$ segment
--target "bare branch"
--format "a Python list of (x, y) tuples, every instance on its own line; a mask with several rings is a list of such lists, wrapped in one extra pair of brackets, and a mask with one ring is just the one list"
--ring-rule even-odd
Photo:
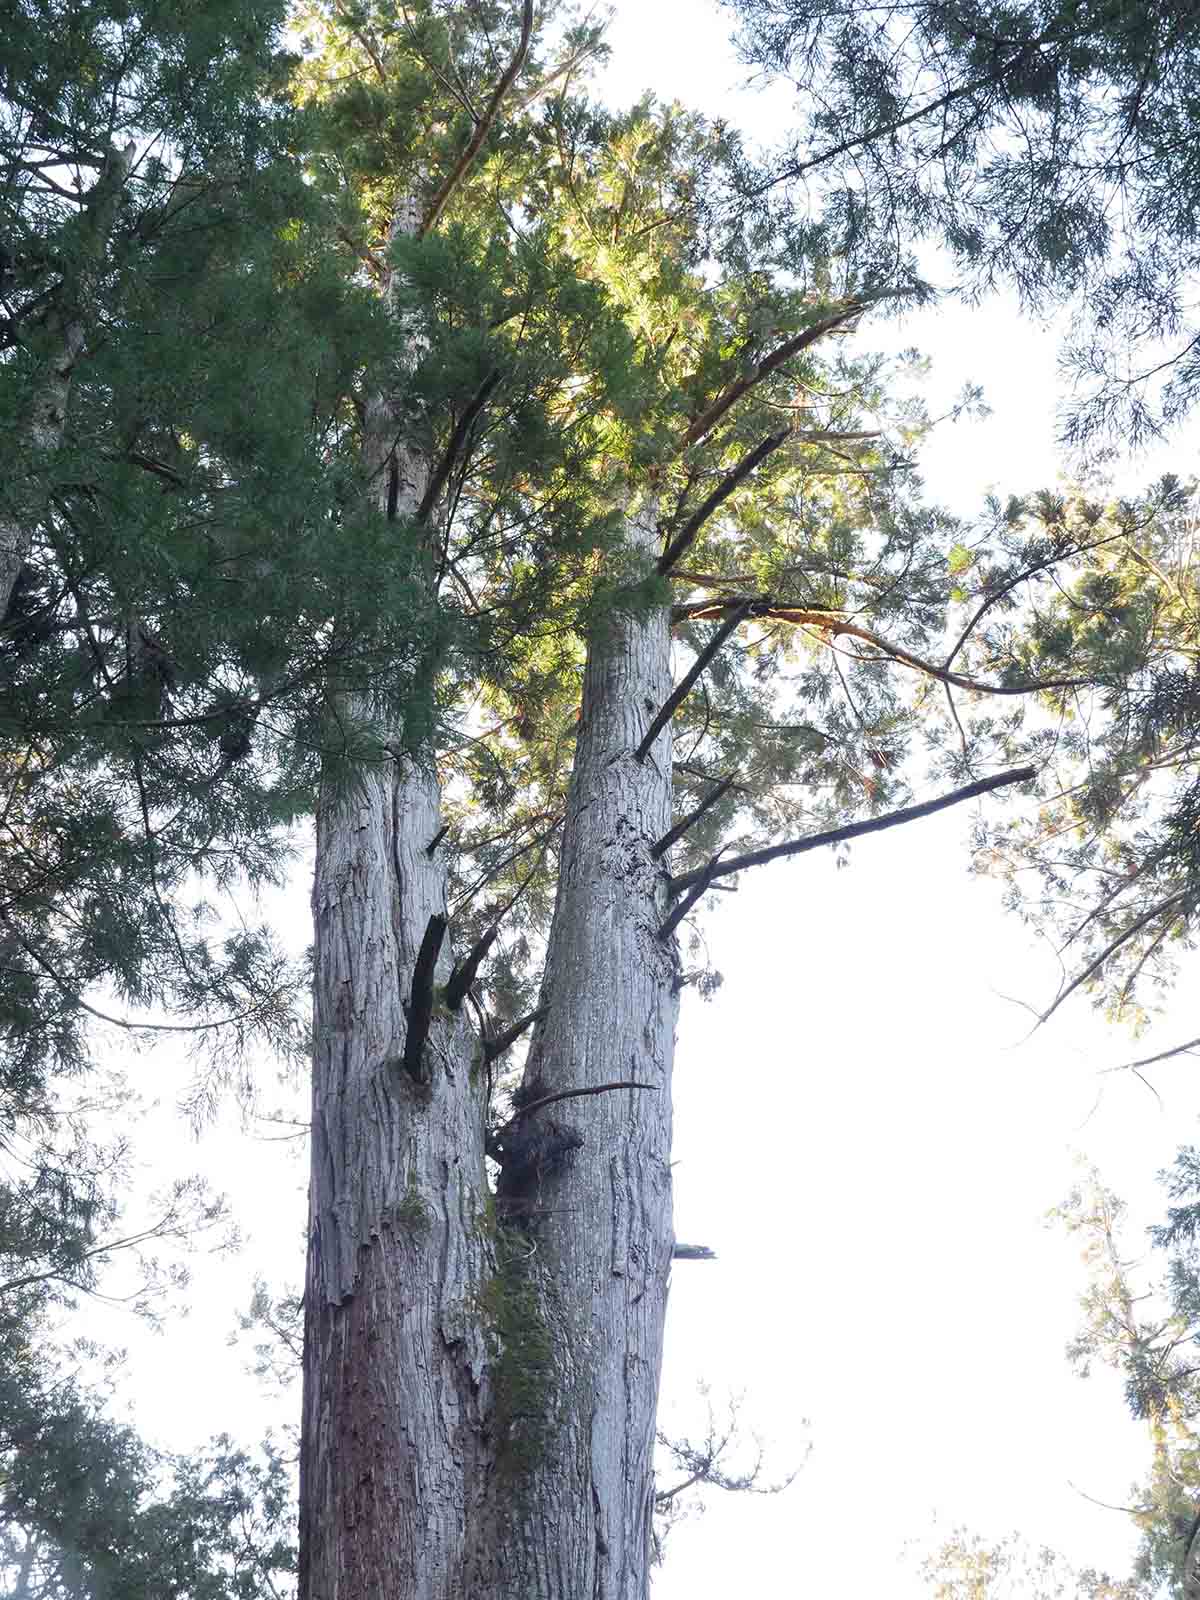
[(513, 1123), (534, 1111), (552, 1103), (567, 1099), (594, 1095), (614, 1090), (631, 1089), (656, 1090), (658, 1086), (634, 1080), (618, 1080), (594, 1086), (558, 1091), (538, 1098), (517, 1110), (505, 1127), (511, 1127)]
[(548, 1013), (548, 1007), (542, 1006), (514, 1022), (508, 1029), (493, 1038), (483, 1040), (483, 1052), (485, 1064), (489, 1064), (513, 1045), (528, 1028), (544, 1020)]
[(474, 983), (480, 966), (487, 955), (499, 932), (498, 921), (484, 933), (463, 961), (456, 966), (445, 989), (445, 1003), (450, 1010), (459, 1010), (467, 993)]
[(1200, 1037), (1197, 1037), (1146, 1058), (1128, 1062), (1102, 1070), (1104, 1075), (1124, 1071), (1137, 1071), (1141, 1068), (1193, 1051), (1200, 1045)]
[(1034, 766), (1026, 766), (979, 780), (935, 799), (818, 834), (772, 846), (724, 861), (717, 855), (705, 867), (669, 880), (672, 894), (682, 893), (698, 885), (778, 858), (802, 854), (815, 849), (887, 829), (919, 819), (1014, 783), (1031, 781), (1037, 776)]

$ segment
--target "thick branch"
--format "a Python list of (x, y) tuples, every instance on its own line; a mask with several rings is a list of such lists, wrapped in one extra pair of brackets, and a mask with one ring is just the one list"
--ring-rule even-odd
[(500, 381), (501, 375), (497, 370), (487, 377), (466, 409), (455, 428), (445, 451), (416, 510), (415, 517), (418, 522), (424, 521), (438, 500), (471, 427), (483, 409), (492, 392)]
[(730, 385), (692, 422), (681, 440), (680, 449), (685, 450), (703, 438), (735, 403), (782, 364), (829, 334), (845, 326), (878, 301), (898, 295), (902, 291), (888, 290), (848, 301), (842, 309), (813, 323), (763, 358), (751, 372)]
[(487, 955), (499, 932), (499, 925), (497, 922), (484, 933), (463, 961), (456, 966), (445, 989), (445, 1002), (449, 1009), (456, 1010), (460, 1008), (467, 993), (474, 983), (480, 966)]
[(485, 1064), (490, 1063), (512, 1046), (528, 1028), (545, 1019), (548, 1013), (548, 1008), (543, 1006), (519, 1019), (506, 1030), (493, 1038), (483, 1040), (483, 1054)]
[(653, 719), (635, 754), (638, 763), (643, 762), (658, 735), (685, 699), (700, 676), (726, 639), (745, 619), (752, 609), (752, 602), (746, 602), (730, 616), (700, 653), (686, 675), (668, 697)]
[[(718, 852), (698, 873), (690, 875), (688, 882), (691, 886), (680, 902), (672, 911), (658, 930), (658, 938), (664, 942), (670, 938), (679, 924), (703, 895), (714, 877), (722, 852)], [(672, 879), (669, 885), (671, 892), (675, 892), (676, 879)]]
[(676, 842), (727, 792), (734, 782), (733, 777), (727, 777), (720, 782), (696, 807), (669, 830), (651, 849), (651, 858), (658, 859)]
[(433, 199), (419, 228), (417, 237), (422, 238), (435, 226), (453, 194), (481, 148), (494, 122), (504, 97), (520, 72), (527, 54), (533, 26), (533, 0), (523, 0), (521, 37), (512, 60), (499, 82), (488, 105), (477, 122), (474, 133), (455, 166)]
[(708, 1246), (700, 1245), (690, 1245), (677, 1242), (673, 1245), (672, 1259), (699, 1260), (709, 1260), (716, 1259), (716, 1252)]
[(709, 881), (782, 857), (796, 855), (917, 820), (1000, 788), (1034, 779), (1037, 771), (1033, 766), (1026, 766), (976, 781), (941, 797), (877, 817), (762, 849), (724, 861), (715, 856), (704, 868), (670, 879), (670, 889), (673, 894), (683, 893), (696, 885), (706, 886)]
[(430, 916), (414, 967), (408, 1017), (408, 1028), (401, 1068), (416, 1082), (424, 1082), (423, 1055), (433, 1011), (434, 995), (434, 972), (447, 926), (447, 918), (437, 913)]
[(704, 523), (765, 458), (787, 440), (792, 434), (792, 429), (785, 429), (769, 436), (744, 457), (725, 477), (713, 492), (687, 521), (679, 533), (670, 543), (659, 560), (657, 569), (660, 574), (669, 574), (675, 563), (693, 543)]

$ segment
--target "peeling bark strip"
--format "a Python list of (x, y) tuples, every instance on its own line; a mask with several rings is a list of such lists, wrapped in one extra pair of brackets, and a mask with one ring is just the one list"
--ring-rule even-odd
[[(566, 1102), (563, 1121), (584, 1143), (543, 1181), (531, 1227), (543, 1314), (554, 1335), (554, 1373), (539, 1460), (515, 1499), (501, 1535), (504, 1584), (491, 1600), (644, 1600), (648, 1584), (653, 1485), (651, 1462), (672, 1236), (670, 1156), (672, 1067), (677, 1010), (675, 953), (656, 938), (666, 901), (666, 880), (651, 851), (671, 821), (671, 729), (664, 726), (644, 763), (634, 756), (646, 727), (645, 704), (661, 705), (671, 689), (668, 608), (640, 616), (611, 618), (589, 645), (579, 735), (563, 836), (560, 875), (542, 995), (548, 1013), (531, 1046), (523, 1087), (529, 1098), (630, 1078), (657, 1086), (658, 1094), (614, 1092)], [(629, 520), (629, 538), (652, 559), (658, 543), (654, 506), (648, 504)]]
[[(425, 999), (449, 977), (450, 950), (430, 933), (446, 927), (446, 866), (429, 842), (441, 837), (439, 785), (431, 763), (407, 754), (387, 769), (366, 769), (354, 786), (330, 786), (320, 800), (313, 902), (315, 937), (312, 1157), (301, 1458), (300, 1600), (365, 1600), (370, 1597), (440, 1600), (466, 1595), (486, 1456), (486, 1354), (477, 1303), (486, 1271), (483, 1077), (471, 1072), (471, 1041), (462, 1018), (429, 1005), (423, 1018), (405, 1012), (426, 937)], [(367, 401), (363, 453), (367, 477), (384, 510), (391, 461), (399, 513), (409, 519), (428, 487), (428, 464), (403, 442), (396, 394), (378, 393)], [(417, 207), (400, 203), (393, 231), (416, 232)], [(396, 1068), (421, 1041), (421, 1083)], [(396, 327), (402, 357), (406, 330)]]
[[(122, 192), (137, 149), (132, 142), (121, 151), (111, 147), (104, 165), (83, 206), (85, 259), (89, 250), (93, 260), (75, 271), (74, 282), (60, 284), (42, 321), (42, 336), (47, 341), (26, 430), (35, 458), (51, 456), (60, 446), (64, 432), (73, 371), (87, 342), (87, 303), (90, 293), (89, 268), (101, 264)], [(11, 486), (0, 516), (0, 620), (6, 615), (12, 591), (31, 548), (34, 528), (45, 507), (45, 486), (35, 479), (22, 485)]]

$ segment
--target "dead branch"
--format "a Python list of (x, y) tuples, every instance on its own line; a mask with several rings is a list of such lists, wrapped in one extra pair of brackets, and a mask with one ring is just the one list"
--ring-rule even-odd
[(482, 935), (462, 962), (456, 965), (445, 988), (445, 1003), (450, 1010), (459, 1010), (467, 993), (474, 983), (480, 966), (487, 955), (499, 932), (498, 921)]
[(403, 1069), (416, 1083), (424, 1082), (423, 1055), (433, 1011), (434, 997), (434, 972), (447, 927), (447, 917), (435, 913), (429, 918), (414, 967), (411, 994), (408, 1012), (408, 1027), (405, 1048), (401, 1063)]
[(483, 1040), (483, 1054), (485, 1064), (489, 1064), (513, 1045), (528, 1028), (544, 1020), (548, 1013), (548, 1007), (543, 1006), (519, 1019), (506, 1030), (493, 1038)]
[(538, 1098), (517, 1110), (505, 1126), (507, 1128), (523, 1117), (534, 1111), (552, 1103), (567, 1099), (594, 1095), (614, 1090), (629, 1089), (655, 1090), (657, 1086), (634, 1080), (620, 1080), (594, 1086), (558, 1091)]

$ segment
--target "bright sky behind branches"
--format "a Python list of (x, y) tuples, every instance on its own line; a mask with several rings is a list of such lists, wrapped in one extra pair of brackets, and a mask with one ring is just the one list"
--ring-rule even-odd
[[(672, 1532), (655, 1591), (660, 1600), (925, 1594), (900, 1549), (963, 1522), (990, 1536), (1016, 1527), (1077, 1561), (1125, 1572), (1133, 1535), (1126, 1519), (1084, 1498), (1123, 1504), (1146, 1455), (1114, 1379), (1075, 1380), (1063, 1359), (1083, 1281), (1075, 1247), (1040, 1221), (1075, 1181), (1074, 1153), (1087, 1153), (1143, 1224), (1162, 1210), (1153, 1175), (1197, 1129), (1197, 1061), (1185, 1056), (1154, 1072), (1161, 1104), (1132, 1076), (1100, 1070), (1200, 1034), (1192, 957), (1166, 1019), (1138, 1044), (1097, 1021), (1079, 996), (1028, 1043), (1029, 1005), (1045, 1005), (1060, 981), (1054, 956), (1000, 909), (997, 886), (968, 877), (969, 818), (960, 810), (855, 845), (845, 871), (824, 854), (751, 872), (708, 921), (709, 955), (726, 982), (710, 1004), (687, 996), (677, 1058), (677, 1235), (718, 1249), (717, 1263), (678, 1263), (673, 1280), (662, 1425), (698, 1433), (697, 1379), (707, 1381), (719, 1411), (729, 1391), (745, 1391), (745, 1422), (762, 1433), (777, 1477), (814, 1451), (793, 1486), (778, 1498), (716, 1497), (703, 1517)], [(211, 1168), (215, 1149), (249, 1243), (240, 1258), (198, 1265), (192, 1318), (136, 1354), (135, 1416), (157, 1440), (184, 1448), (223, 1428), (252, 1439), (262, 1403), (223, 1342), (256, 1270), (280, 1287), (301, 1277), (306, 1165), (298, 1145), (265, 1142), (288, 1131), (262, 1123), (246, 1135), (228, 1129), (182, 1159)], [(997, 300), (978, 308), (943, 307), (905, 322), (864, 324), (862, 348), (916, 346), (933, 358), (928, 409), (938, 415), (970, 379), (983, 383), (992, 419), (946, 425), (921, 456), (929, 496), (969, 515), (991, 487), (1018, 493), (1055, 483), (1056, 338)], [(625, 0), (610, 31), (614, 59), (600, 87), (610, 102), (629, 102), (645, 89), (730, 118), (765, 138), (787, 109), (787, 96), (734, 97), (741, 72), (727, 44), (728, 20), (705, 0)], [(1154, 466), (1188, 475), (1196, 466), (1194, 430)], [(302, 871), (284, 910), (303, 944), (308, 875)], [(161, 1077), (165, 1126), (180, 1079)], [(1120, 481), (1131, 490), (1152, 474), (1141, 464)]]

